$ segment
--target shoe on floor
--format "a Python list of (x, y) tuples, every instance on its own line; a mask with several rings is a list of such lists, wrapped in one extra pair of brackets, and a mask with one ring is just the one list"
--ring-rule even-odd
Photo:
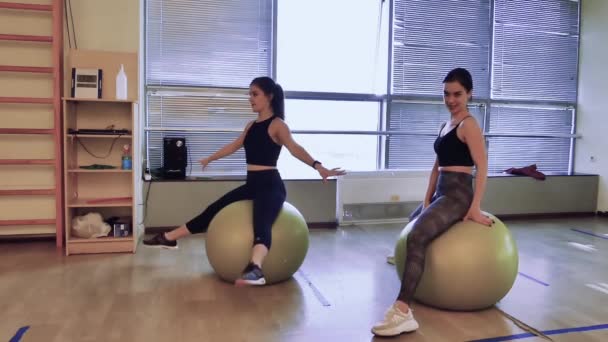
[(164, 233), (159, 233), (148, 239), (143, 241), (144, 246), (159, 248), (170, 249), (176, 249), (178, 248), (177, 241), (173, 241), (166, 239)]
[(419, 326), (413, 315), (411, 307), (407, 313), (402, 312), (394, 303), (387, 311), (385, 315), (384, 320), (373, 326), (372, 331), (376, 336), (395, 336), (407, 332), (415, 331)]
[(265, 285), (266, 283), (263, 273), (260, 267), (255, 264), (250, 262), (244, 270), (240, 278), (235, 281), (235, 285), (239, 286), (250, 285)]

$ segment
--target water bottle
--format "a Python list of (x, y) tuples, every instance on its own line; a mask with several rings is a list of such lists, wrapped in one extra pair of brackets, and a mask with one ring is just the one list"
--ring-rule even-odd
[(125, 65), (121, 64), (120, 69), (116, 77), (116, 99), (119, 100), (127, 100), (127, 78), (126, 74), (124, 70), (124, 66)]
[(132, 158), (130, 152), (130, 146), (131, 145), (127, 144), (123, 146), (123, 151), (121, 167), (124, 170), (131, 170), (132, 168)]

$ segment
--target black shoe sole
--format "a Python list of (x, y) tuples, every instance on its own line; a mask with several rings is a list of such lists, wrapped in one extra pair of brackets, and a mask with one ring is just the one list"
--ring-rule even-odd
[(166, 249), (169, 250), (177, 250), (178, 248), (178, 246), (174, 246), (156, 245), (148, 245), (144, 244), (142, 245), (148, 248)]

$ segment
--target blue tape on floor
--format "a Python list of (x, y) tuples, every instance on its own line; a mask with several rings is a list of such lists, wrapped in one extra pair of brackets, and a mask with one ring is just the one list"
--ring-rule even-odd
[(314, 284), (313, 284), (302, 270), (298, 270), (297, 272), (306, 282), (312, 290), (315, 296), (318, 300), (323, 306), (332, 306), (329, 302)]
[(15, 335), (15, 336), (10, 339), (9, 342), (18, 342), (20, 341), (22, 337), (29, 328), (29, 326), (24, 326), (19, 329)]
[[(597, 330), (601, 330), (608, 329), (608, 324), (601, 324), (599, 325), (577, 327), (542, 331), (542, 333), (548, 336), (551, 335), (557, 335), (576, 332), (581, 332)], [(509, 341), (513, 340), (526, 338), (531, 337), (535, 337), (536, 335), (529, 333), (522, 333), (513, 335), (497, 337), (468, 341), (471, 342), (490, 342)]]
[(592, 232), (590, 232), (574, 228), (571, 228), (572, 231), (578, 232), (584, 234), (585, 234), (599, 238), (608, 240), (608, 236), (599, 235)]
[(549, 284), (535, 278), (531, 276), (525, 274), (521, 272), (518, 272), (518, 274), (526, 278), (531, 280), (544, 286), (549, 286)]
[(482, 339), (468, 341), (471, 342), (492, 342), (507, 341), (525, 338), (537, 336), (531, 333), (522, 333), (520, 334), (497, 337)]

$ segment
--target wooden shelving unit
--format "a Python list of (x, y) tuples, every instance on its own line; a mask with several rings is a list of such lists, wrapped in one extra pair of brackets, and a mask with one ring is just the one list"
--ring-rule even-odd
[[(97, 101), (70, 99), (64, 99), (64, 112), (65, 132), (64, 149), (66, 240), (66, 255), (90, 253), (98, 253), (135, 252), (137, 240), (134, 194), (135, 182), (133, 171), (121, 169), (123, 145), (128, 144), (131, 150), (134, 144), (132, 135), (119, 136), (67, 134), (68, 129), (103, 128), (110, 125), (134, 131), (134, 102)], [(72, 220), (78, 216), (83, 216), (89, 213), (99, 213), (105, 221), (111, 217), (120, 217), (130, 222), (131, 233), (126, 237), (114, 237), (112, 228), (109, 237), (85, 239), (74, 236), (72, 229)], [(82, 168), (93, 164), (100, 164), (116, 167), (113, 169), (90, 169)]]
[[(47, 4), (35, 4), (24, 2), (10, 2), (0, 1), (0, 11), (7, 22), (4, 26), (10, 32), (0, 32), (0, 47), (2, 58), (0, 69), (0, 170), (2, 177), (0, 191), (0, 236), (54, 236), (57, 248), (62, 248), (64, 243), (63, 230), (63, 195), (61, 102), (63, 86), (63, 0), (52, 0)], [(42, 53), (47, 48), (51, 54)]]
[[(133, 54), (72, 50), (69, 56), (70, 67), (96, 68), (103, 69), (104, 80), (101, 99), (81, 99), (67, 97), (63, 99), (64, 115), (64, 179), (66, 255), (97, 253), (135, 253), (140, 234), (135, 217), (136, 210), (135, 201), (135, 175), (132, 169), (121, 169), (123, 145), (129, 145), (132, 154), (136, 145), (135, 134), (118, 135), (70, 134), (70, 130), (87, 129), (104, 129), (111, 126), (115, 129), (125, 129), (131, 132), (136, 132), (136, 101), (113, 100), (115, 93), (114, 86), (112, 81), (121, 64), (125, 66), (129, 81), (137, 82), (137, 55)], [(95, 238), (79, 238), (74, 233), (72, 223), (74, 218), (90, 213), (99, 213), (105, 221), (115, 216), (129, 222), (130, 232), (127, 237), (115, 236), (112, 228), (108, 236)], [(113, 168), (88, 168), (95, 164)], [(135, 90), (128, 95), (138, 94)]]

